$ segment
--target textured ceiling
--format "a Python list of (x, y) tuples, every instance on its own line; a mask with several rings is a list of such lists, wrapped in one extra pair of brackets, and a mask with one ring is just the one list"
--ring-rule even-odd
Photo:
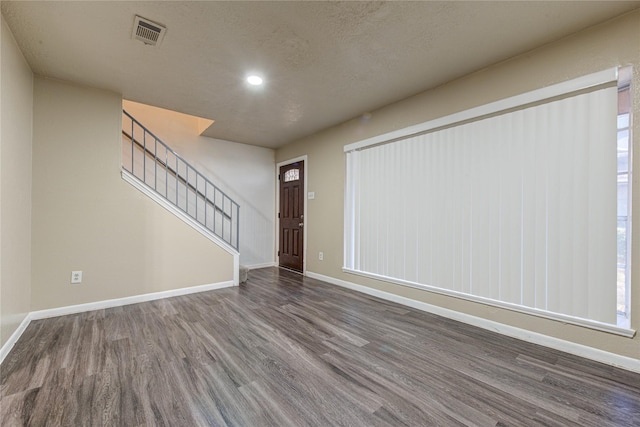
[[(127, 99), (216, 120), (204, 135), (222, 139), (274, 148), (508, 58), (639, 7), (640, 2), (590, 1), (436, 2), (107, 2), (18, 2), (2, 1), (2, 12), (34, 73), (120, 92)], [(167, 26), (167, 33), (160, 47), (150, 47), (130, 38), (135, 13)], [(249, 88), (244, 82), (245, 74), (255, 70), (264, 75), (266, 83), (261, 89)]]

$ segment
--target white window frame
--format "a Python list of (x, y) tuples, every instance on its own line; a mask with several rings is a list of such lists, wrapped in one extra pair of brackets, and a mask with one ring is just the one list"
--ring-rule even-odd
[[(452, 125), (529, 104), (543, 101), (570, 93), (582, 91), (618, 80), (618, 68), (612, 68), (606, 70), (537, 90), (450, 115), (437, 119), (360, 141), (343, 147), (346, 153), (377, 145), (384, 144), (443, 127)], [(528, 307), (443, 289), (426, 285), (421, 285), (411, 282), (356, 270), (349, 267), (352, 263), (353, 254), (347, 245), (354, 231), (350, 225), (352, 220), (353, 210), (348, 208), (351, 202), (350, 197), (349, 181), (347, 178), (345, 193), (345, 217), (344, 260), (343, 271), (375, 279), (431, 291), (504, 308), (548, 318), (628, 337), (634, 336), (636, 332), (627, 326), (614, 325)], [(632, 258), (628, 257), (628, 265)]]
[[(628, 119), (628, 125), (625, 129), (618, 127), (618, 131), (626, 129), (628, 132), (628, 163), (626, 175), (627, 181), (627, 192), (626, 197), (627, 211), (625, 216), (626, 220), (626, 228), (625, 269), (624, 288), (625, 292), (624, 299), (624, 309), (622, 312), (618, 311), (618, 325), (626, 328), (630, 328), (631, 306), (631, 301), (630, 297), (631, 289), (630, 283), (631, 279), (632, 257), (632, 247), (631, 243), (632, 237), (632, 174), (633, 170), (632, 166), (633, 158), (633, 111), (632, 107), (633, 103), (631, 98), (629, 102)], [(633, 94), (631, 84), (632, 67), (628, 66), (621, 70), (621, 74), (625, 75), (624, 82), (622, 76), (619, 81), (618, 88), (619, 93), (628, 90), (630, 98)], [(618, 118), (622, 115), (619, 109)], [(620, 169), (617, 175), (621, 175)]]

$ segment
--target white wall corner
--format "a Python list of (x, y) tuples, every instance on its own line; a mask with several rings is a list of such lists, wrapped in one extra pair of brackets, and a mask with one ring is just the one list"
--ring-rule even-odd
[(239, 286), (239, 279), (240, 273), (239, 271), (240, 267), (239, 254), (237, 254), (239, 253), (233, 254), (233, 286)]

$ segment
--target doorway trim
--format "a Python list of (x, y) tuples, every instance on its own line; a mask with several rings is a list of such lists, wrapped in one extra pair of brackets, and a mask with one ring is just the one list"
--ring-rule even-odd
[(281, 165), (283, 166), (300, 161), (303, 161), (305, 165), (303, 188), (304, 193), (304, 206), (303, 213), (304, 217), (303, 236), (303, 263), (302, 274), (306, 276), (307, 268), (307, 240), (308, 218), (307, 212), (308, 188), (308, 184), (309, 164), (307, 155), (300, 156), (276, 163), (275, 174), (276, 189), (275, 208), (275, 235), (276, 237), (274, 242), (275, 266), (279, 268), (279, 254), (278, 256), (280, 238), (279, 233), (279, 224), (280, 224), (278, 215), (280, 210), (280, 189), (278, 177)]

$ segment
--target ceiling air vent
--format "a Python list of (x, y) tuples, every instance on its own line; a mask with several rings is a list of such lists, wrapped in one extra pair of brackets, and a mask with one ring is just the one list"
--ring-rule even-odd
[(160, 44), (166, 32), (166, 27), (144, 18), (137, 15), (135, 17), (132, 35), (133, 39), (139, 40), (148, 45), (156, 46)]

